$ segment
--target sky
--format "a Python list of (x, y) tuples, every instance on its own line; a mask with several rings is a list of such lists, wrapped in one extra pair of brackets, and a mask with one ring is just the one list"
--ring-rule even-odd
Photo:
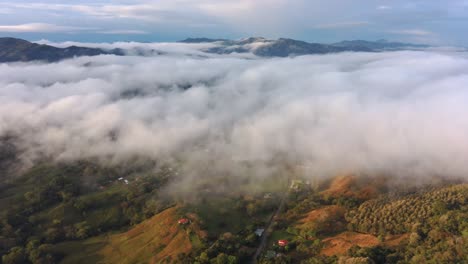
[(384, 39), (449, 46), (468, 46), (468, 35), (461, 33), (465, 31), (468, 25), (468, 0), (325, 0), (171, 0), (138, 0), (94, 1), (84, 0), (68, 1), (46, 0), (29, 1), (21, 0), (0, 0), (0, 35), (18, 37), (33, 40), (47, 39), (54, 41), (63, 41), (67, 40), (91, 42), (135, 41), (148, 42), (176, 41), (190, 37), (203, 37), (235, 39), (252, 36), (261, 36), (269, 38), (287, 37), (308, 41), (329, 43), (347, 39), (362, 39), (371, 40)]

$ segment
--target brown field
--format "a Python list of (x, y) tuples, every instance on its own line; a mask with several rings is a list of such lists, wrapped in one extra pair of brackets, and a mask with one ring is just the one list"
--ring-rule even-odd
[(390, 235), (385, 237), (385, 242), (384, 240), (383, 244), (388, 247), (393, 247), (398, 246), (401, 242), (409, 237), (409, 234), (404, 234), (400, 235)]
[(308, 231), (313, 230), (319, 234), (335, 234), (344, 230), (346, 226), (346, 222), (344, 218), (344, 215), (346, 211), (343, 207), (335, 205), (330, 205), (311, 211), (304, 215), (305, 216), (296, 223), (296, 228)]
[(345, 208), (342, 207), (337, 205), (329, 205), (331, 206), (326, 206), (319, 209), (314, 210), (306, 214), (304, 218), (299, 221), (302, 223), (306, 223), (314, 221), (326, 221), (327, 219), (334, 218), (332, 219), (338, 218), (343, 216), (345, 212)]
[(321, 252), (322, 254), (327, 256), (340, 255), (345, 255), (350, 248), (354, 245), (357, 245), (361, 247), (373, 247), (379, 245), (383, 245), (387, 247), (391, 247), (398, 246), (404, 239), (408, 238), (409, 234), (397, 235), (390, 235), (385, 237), (385, 241), (381, 243), (375, 236), (368, 234), (364, 234), (353, 232), (344, 232), (339, 235), (327, 238), (323, 240), (325, 245)]
[(348, 175), (344, 175), (335, 177), (328, 188), (322, 192), (325, 196), (336, 197), (354, 197), (365, 200), (370, 199), (378, 195), (377, 187), (383, 184), (383, 179), (373, 179), (372, 182), (368, 179), (361, 179), (354, 175)]
[(186, 226), (181, 226), (177, 223), (178, 217), (177, 213), (178, 207), (172, 207), (136, 226), (127, 232), (111, 236), (107, 244), (99, 253), (104, 256), (106, 263), (158, 263), (164, 260), (173, 262), (177, 255), (181, 253), (188, 253), (192, 250), (193, 246), (191, 239), (191, 235), (199, 239), (207, 235), (199, 229), (194, 218), (192, 223)]
[(354, 245), (357, 245), (361, 247), (373, 247), (379, 245), (379, 240), (375, 236), (368, 234), (363, 234), (352, 232), (344, 232), (336, 236), (327, 238), (323, 240), (325, 245), (321, 252), (322, 254), (327, 256), (340, 255), (345, 255), (350, 248)]

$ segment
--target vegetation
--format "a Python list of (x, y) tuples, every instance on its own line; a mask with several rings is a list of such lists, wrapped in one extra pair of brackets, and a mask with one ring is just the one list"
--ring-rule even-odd
[[(22, 175), (7, 182), (3, 187), (4, 191), (0, 195), (0, 254), (4, 255), (3, 262), (18, 263), (37, 262), (36, 259), (46, 258), (48, 263), (53, 263), (60, 259), (61, 255), (53, 255), (50, 251), (48, 245), (66, 241), (79, 240), (114, 230), (118, 230), (140, 222), (167, 208), (170, 204), (158, 196), (158, 190), (166, 183), (170, 173), (163, 168), (152, 175), (142, 171), (116, 167), (104, 167), (88, 162), (79, 162), (74, 164), (62, 164), (54, 165), (46, 164), (35, 166)], [(37, 245), (38, 250), (32, 251), (25, 247), (31, 243)], [(127, 185), (123, 180), (119, 180), (123, 175), (132, 183)], [(25, 256), (26, 261), (18, 262), (21, 256)]]
[[(460, 184), (444, 187), (443, 185), (421, 188), (414, 192), (392, 190), (392, 194), (383, 192), (375, 198), (366, 194), (367, 198), (358, 197), (358, 193), (350, 191), (348, 188), (356, 190), (356, 185), (347, 183), (341, 186), (342, 190), (337, 190), (337, 184), (332, 182), (329, 189), (319, 193), (312, 193), (307, 188), (293, 191), (289, 197), (288, 208), (282, 215), (277, 226), (284, 228), (289, 235), (281, 236), (290, 240), (290, 246), (281, 250), (274, 246), (269, 248), (276, 254), (265, 254), (260, 263), (405, 263), (466, 263), (468, 254), (468, 184)], [(346, 195), (329, 195), (332, 191)], [(273, 242), (279, 237), (273, 237)]]
[[(175, 169), (165, 166), (139, 162), (109, 166), (83, 161), (70, 164), (43, 164), (32, 167), (21, 175), (2, 182), (0, 186), (0, 245), (1, 263), (197, 263), (201, 264), (222, 263), (249, 263), (260, 244), (261, 238), (255, 233), (256, 229), (271, 227), (263, 235), (269, 238), (258, 260), (261, 263), (466, 263), (468, 254), (468, 184), (439, 184), (411, 191), (395, 188), (390, 193), (377, 179), (373, 182), (354, 177), (339, 177), (330, 183), (315, 186), (296, 180), (289, 190), (275, 187), (277, 192), (217, 193), (204, 189), (199, 192), (196, 200), (175, 199), (163, 194), (163, 189), (175, 175)], [(284, 196), (284, 209), (274, 216)], [(189, 224), (178, 224), (180, 218), (189, 219)], [(287, 246), (278, 245), (277, 240), (288, 240)]]
[[(451, 187), (427, 192), (423, 194), (410, 196), (392, 200), (385, 197), (368, 201), (364, 203), (356, 209), (351, 211), (347, 214), (347, 219), (350, 224), (350, 229), (361, 232), (376, 234), (400, 234), (410, 232), (414, 229), (415, 225), (420, 229), (427, 232), (437, 224), (438, 220), (451, 218), (451, 222), (452, 226), (443, 228), (449, 232), (453, 232), (460, 235), (464, 229), (468, 228), (467, 223), (463, 221), (456, 221), (467, 215), (468, 212), (466, 207), (468, 199), (468, 185), (457, 185)], [(447, 221), (442, 220), (445, 225)]]

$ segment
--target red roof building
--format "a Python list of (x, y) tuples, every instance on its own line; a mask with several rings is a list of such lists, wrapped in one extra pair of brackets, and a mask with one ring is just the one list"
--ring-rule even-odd
[(186, 218), (183, 218), (178, 220), (178, 224), (184, 225), (189, 223), (190, 221), (190, 220)]
[(287, 246), (288, 245), (288, 241), (286, 240), (278, 240), (278, 246), (283, 247)]

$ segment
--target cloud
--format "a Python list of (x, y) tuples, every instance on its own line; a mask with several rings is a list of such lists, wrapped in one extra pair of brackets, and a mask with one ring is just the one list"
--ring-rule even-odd
[(0, 8), (0, 14), (11, 14), (15, 12), (10, 8)]
[(330, 23), (328, 24), (321, 24), (314, 26), (314, 28), (319, 29), (329, 29), (346, 28), (359, 27), (369, 25), (370, 23), (366, 21), (351, 21), (349, 22)]
[(73, 32), (87, 30), (91, 30), (94, 28), (81, 27), (65, 26), (61, 26), (52, 24), (42, 23), (27, 23), (29, 24), (11, 25), (0, 25), (0, 32), (15, 32), (15, 33), (34, 32), (49, 33), (54, 32)]
[[(118, 56), (81, 57), (51, 64), (33, 63), (0, 64), (0, 137), (14, 134), (15, 143), (22, 152), (21, 159), (32, 161), (46, 157), (58, 160), (93, 159), (117, 162), (137, 157), (178, 164), (180, 172), (176, 188), (193, 188), (208, 181), (224, 180), (232, 185), (246, 182), (259, 182), (280, 172), (287, 165), (307, 165), (306, 177), (324, 177), (342, 172), (377, 174), (385, 173), (401, 177), (416, 175), (423, 179), (432, 175), (467, 178), (468, 172), (468, 124), (466, 103), (468, 99), (468, 56), (464, 53), (417, 51), (369, 53), (346, 53), (290, 58), (263, 59), (252, 57), (248, 59), (232, 56), (201, 56), (200, 46), (192, 45), (142, 43), (139, 48), (172, 51), (156, 57)], [(97, 46), (134, 48), (138, 43), (93, 44)]]
[(148, 32), (141, 30), (102, 30), (104, 31), (99, 31), (96, 33), (107, 34), (120, 34), (124, 35), (128, 34), (132, 35), (137, 34), (137, 35), (142, 34), (149, 34)]
[[(148, 2), (129, 4), (72, 4), (38, 3), (30, 3), (26, 4), (18, 3), (5, 3), (4, 5), (11, 8), (22, 9), (28, 10), (27, 9), (47, 11), (53, 11), (78, 13), (90, 17), (101, 19), (128, 19), (155, 22), (169, 21), (176, 22), (184, 22), (189, 21), (195, 10), (199, 8), (197, 2), (185, 1), (172, 1), (164, 0), (156, 4)], [(186, 11), (180, 10), (180, 5), (184, 5)]]
[(388, 10), (393, 8), (390, 6), (385, 5), (381, 5), (376, 8), (379, 10)]
[(35, 9), (61, 11), (73, 11), (95, 16), (120, 17), (128, 17), (137, 19), (150, 20), (155, 19), (152, 14), (163, 11), (169, 11), (183, 13), (187, 10), (186, 14), (195, 11), (213, 14), (214, 15), (233, 16), (237, 16), (250, 11), (255, 11), (256, 8), (269, 6), (276, 7), (282, 6), (288, 3), (288, 1), (282, 0), (240, 0), (235, 2), (228, 0), (200, 0), (196, 1), (178, 0), (162, 0), (157, 3), (150, 1), (138, 1), (134, 3), (116, 2), (116, 4), (98, 4), (94, 3), (70, 4), (62, 4), (38, 2), (26, 3), (28, 4), (7, 2), (2, 5), (15, 8), (30, 9)]
[[(213, 54), (206, 54), (203, 50), (216, 47), (219, 44), (213, 43), (201, 43), (197, 44), (175, 43), (172, 42), (168, 43), (161, 42), (153, 43), (127, 42), (101, 43), (88, 43), (68, 41), (64, 42), (53, 42), (46, 40), (41, 40), (34, 43), (45, 44), (62, 48), (65, 48), (71, 46), (78, 46), (95, 48), (99, 48), (107, 50), (111, 50), (116, 48), (121, 49), (129, 54), (136, 54), (159, 55), (162, 53), (177, 56), (211, 57), (220, 57), (219, 55)], [(250, 58), (254, 55), (248, 54), (242, 55), (235, 55)]]
[(434, 33), (429, 31), (417, 29), (405, 29), (401, 30), (393, 30), (389, 31), (389, 33), (396, 34), (405, 35), (422, 36), (429, 36), (434, 34)]
[[(61, 2), (47, 0), (35, 2), (27, 1), (5, 2), (0, 3), (0, 9), (7, 10), (9, 14), (3, 18), (4, 23), (20, 24), (35, 21), (64, 25), (72, 24), (79, 25), (85, 21), (89, 25), (111, 30), (125, 28), (133, 30), (149, 30), (155, 33), (147, 39), (172, 40), (200, 36), (231, 38), (254, 36), (263, 36), (271, 38), (284, 37), (302, 39), (307, 41), (334, 42), (346, 39), (375, 39), (388, 38), (389, 31), (395, 28), (410, 29), (424, 28), (429, 32), (440, 35), (445, 45), (455, 44), (466, 45), (467, 39), (459, 35), (459, 31), (463, 29), (468, 14), (463, 0), (449, 1), (405, 1), (401, 0), (389, 1), (372, 1), (368, 0), (354, 1), (258, 0), (240, 0), (236, 1), (224, 0), (175, 0), (103, 1), (99, 2), (87, 1)], [(314, 27), (329, 30), (320, 34), (309, 34)], [(341, 29), (351, 28), (356, 29), (349, 32)], [(112, 38), (104, 35), (101, 39)], [(409, 34), (397, 34), (405, 36)]]

